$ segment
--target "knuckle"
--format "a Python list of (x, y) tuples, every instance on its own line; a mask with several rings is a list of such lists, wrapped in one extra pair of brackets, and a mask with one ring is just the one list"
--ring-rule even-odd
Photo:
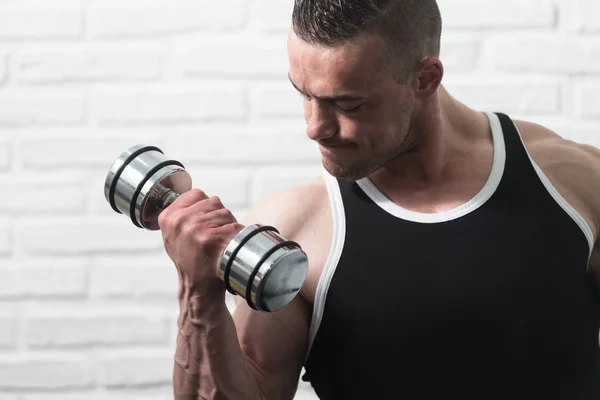
[(215, 212), (218, 216), (229, 220), (233, 218), (233, 214), (232, 213), (229, 209), (223, 208), (220, 209), (215, 211)]
[(177, 226), (175, 224), (176, 221), (174, 217), (174, 213), (170, 209), (166, 209), (160, 213), (158, 217), (158, 223), (161, 230), (168, 230), (172, 229)]
[(221, 197), (215, 196), (211, 196), (209, 199), (210, 202), (214, 205), (218, 207), (223, 207), (223, 204), (220, 198)]
[(168, 219), (167, 218), (167, 211), (165, 210), (158, 215), (157, 221), (159, 226), (161, 230), (165, 228), (167, 224)]
[(226, 234), (232, 238), (239, 232), (243, 229), (244, 229), (244, 226), (236, 222), (232, 223), (225, 226), (225, 230)]
[(206, 229), (199, 232), (198, 236), (198, 240), (202, 245), (206, 246), (210, 246), (215, 244), (219, 242), (219, 237), (218, 232), (213, 229)]
[(208, 198), (208, 197), (205, 192), (200, 189), (194, 188), (196, 189), (192, 189), (186, 193), (186, 196), (190, 198), (190, 200), (200, 201)]
[(192, 237), (196, 236), (199, 230), (199, 226), (195, 223), (191, 222), (185, 223), (187, 224), (180, 223), (180, 234), (185, 237)]
[(188, 228), (188, 224), (186, 224), (187, 219), (185, 213), (179, 213), (172, 215), (169, 220), (169, 224), (176, 232), (180, 232), (187, 228)]
[(205, 224), (208, 228), (219, 228), (224, 225), (231, 220), (229, 209), (221, 208), (220, 209), (214, 210), (205, 214), (200, 217)]

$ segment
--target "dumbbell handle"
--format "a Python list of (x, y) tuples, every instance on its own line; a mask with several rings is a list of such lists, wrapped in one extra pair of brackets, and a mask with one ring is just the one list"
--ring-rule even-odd
[(159, 184), (157, 185), (157, 189), (161, 196), (157, 200), (157, 204), (156, 204), (159, 209), (164, 210), (174, 202), (180, 195), (173, 190), (163, 186)]
[[(243, 228), (228, 244), (220, 258), (218, 269), (219, 278), (224, 282), (229, 293), (243, 297), (251, 308), (265, 312), (277, 311), (289, 303), (297, 295), (308, 273), (308, 259), (299, 244), (285, 239), (274, 227), (255, 224)], [(112, 165), (106, 177), (104, 188), (105, 197), (115, 212), (129, 216), (137, 227), (152, 230), (160, 229), (157, 219), (160, 213), (168, 207), (192, 187), (191, 179), (181, 163), (166, 158), (160, 149), (154, 146), (136, 145), (126, 150)]]

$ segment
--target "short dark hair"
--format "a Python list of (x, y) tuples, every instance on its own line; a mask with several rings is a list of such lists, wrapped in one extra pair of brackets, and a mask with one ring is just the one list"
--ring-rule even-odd
[(308, 43), (333, 47), (345, 44), (363, 33), (372, 33), (378, 35), (383, 41), (385, 48), (384, 56), (387, 62), (391, 62), (392, 72), (398, 82), (403, 83), (423, 56), (439, 57), (442, 22), (439, 8), (435, 0), (295, 0), (292, 18), (293, 29), (297, 36)]

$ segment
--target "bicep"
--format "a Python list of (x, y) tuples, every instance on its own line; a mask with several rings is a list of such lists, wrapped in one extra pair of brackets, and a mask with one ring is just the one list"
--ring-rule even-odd
[(237, 305), (233, 315), (238, 334), (238, 338), (243, 352), (264, 394), (267, 399), (293, 399), (297, 387), (308, 343), (310, 316), (310, 309), (306, 301), (298, 294), (287, 306), (276, 312), (266, 313), (253, 310), (243, 301), (236, 301)]
[[(309, 329), (312, 309), (299, 293), (291, 302), (278, 311), (268, 313), (252, 310), (241, 296), (235, 296), (236, 306), (233, 316), (242, 350), (267, 400), (278, 399), (293, 399), (299, 380), (308, 344)], [(252, 206), (241, 223), (246, 226), (257, 223), (274, 226), (286, 239), (294, 240), (300, 223), (300, 208), (297, 204), (302, 197), (302, 189), (297, 189), (265, 195)]]

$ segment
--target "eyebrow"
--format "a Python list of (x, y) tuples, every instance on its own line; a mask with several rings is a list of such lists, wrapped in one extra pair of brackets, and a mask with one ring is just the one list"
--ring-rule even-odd
[[(335, 102), (340, 101), (354, 101), (363, 100), (364, 98), (365, 97), (348, 95), (328, 96), (319, 96), (311, 95), (311, 97), (312, 97), (319, 100)], [(290, 74), (288, 72), (288, 77), (292, 85), (299, 93), (304, 94), (305, 94), (303, 91), (298, 88), (291, 78)]]

